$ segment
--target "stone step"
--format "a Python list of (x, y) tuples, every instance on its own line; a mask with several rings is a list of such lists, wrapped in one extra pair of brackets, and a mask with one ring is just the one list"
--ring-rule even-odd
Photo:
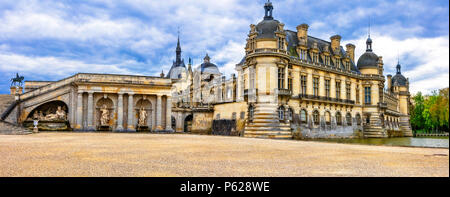
[(283, 131), (287, 132), (291, 132), (291, 128), (289, 127), (274, 128), (272, 127), (245, 127), (245, 131), (274, 131), (279, 132)]
[(249, 138), (254, 138), (271, 139), (292, 139), (292, 135), (267, 135), (251, 134), (244, 134), (244, 137)]

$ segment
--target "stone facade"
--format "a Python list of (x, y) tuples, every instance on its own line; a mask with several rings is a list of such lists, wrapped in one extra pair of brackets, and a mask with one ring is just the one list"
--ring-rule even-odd
[[(48, 103), (65, 105), (67, 112), (67, 123), (72, 130), (89, 130), (137, 131), (135, 130), (190, 132), (194, 133), (211, 134), (214, 120), (221, 123), (229, 121), (236, 122), (232, 132), (221, 131), (218, 133), (235, 133), (247, 137), (278, 138), (331, 138), (412, 136), (409, 120), (409, 107), (410, 103), (409, 80), (401, 75), (400, 63), (397, 67), (397, 75), (384, 77), (384, 65), (382, 57), (373, 52), (370, 34), (366, 44), (366, 51), (356, 62), (354, 53), (356, 46), (352, 44), (341, 47), (341, 36), (337, 35), (333, 36), (327, 41), (308, 35), (308, 24), (297, 25), (296, 31), (284, 29), (284, 24), (274, 19), (272, 15), (273, 8), (272, 3), (267, 2), (264, 7), (266, 12), (263, 20), (257, 25), (251, 25), (245, 49), (245, 56), (236, 66), (236, 74), (226, 79), (207, 53), (202, 64), (194, 67), (190, 58), (187, 69), (181, 56), (181, 46), (179, 38), (176, 49), (176, 58), (167, 76), (155, 77), (99, 74), (78, 74), (56, 82), (44, 82), (31, 81), (25, 82), (25, 93), (20, 95), (20, 101), (6, 118), (12, 122), (21, 124), (31, 120), (37, 108)], [(140, 110), (146, 110), (146, 125), (138, 126)], [(100, 119), (105, 114), (109, 116), (107, 125), (99, 125)], [(99, 111), (102, 107), (107, 109), (109, 113)]]

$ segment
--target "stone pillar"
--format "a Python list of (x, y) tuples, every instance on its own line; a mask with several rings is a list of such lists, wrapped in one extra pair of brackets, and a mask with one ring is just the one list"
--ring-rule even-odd
[(171, 96), (168, 95), (166, 100), (167, 100), (166, 103), (167, 101), (166, 108), (166, 129), (164, 130), (172, 132), (173, 130), (171, 123), (172, 123), (171, 119), (172, 111), (172, 101)]
[(83, 107), (83, 102), (82, 95), (83, 97), (83, 92), (79, 91), (78, 93), (77, 104), (76, 120), (76, 124), (75, 129), (78, 130), (82, 130), (82, 123)]
[(118, 115), (117, 120), (117, 124), (116, 131), (123, 131), (124, 127), (123, 129), (123, 93), (118, 93), (118, 97), (117, 112)]
[(162, 125), (162, 95), (157, 95), (156, 110), (156, 130), (159, 131), (163, 130)]
[(128, 115), (127, 130), (132, 132), (136, 131), (134, 125), (134, 107), (133, 94), (129, 93), (128, 102)]
[(93, 92), (88, 92), (88, 103), (87, 120), (88, 128), (86, 128), (90, 131), (96, 130), (95, 129), (93, 125)]

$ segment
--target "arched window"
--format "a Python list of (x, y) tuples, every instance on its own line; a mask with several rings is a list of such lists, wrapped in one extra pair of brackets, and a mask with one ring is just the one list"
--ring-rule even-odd
[(300, 112), (300, 119), (301, 123), (307, 123), (307, 114), (306, 110), (302, 109)]
[(313, 112), (313, 120), (315, 125), (318, 125), (320, 120), (320, 116), (318, 111), (317, 110)]
[(331, 115), (329, 111), (326, 111), (325, 114), (325, 120), (327, 125), (330, 125), (331, 123)]
[(348, 126), (351, 126), (352, 124), (352, 118), (350, 113), (347, 113), (346, 116), (346, 121)]
[(360, 126), (361, 124), (361, 118), (360, 114), (357, 114), (356, 117), (357, 125)]
[(279, 120), (284, 120), (284, 112), (285, 108), (282, 106), (280, 106), (278, 110)]
[(337, 112), (335, 116), (337, 125), (342, 125), (342, 118), (340, 112)]

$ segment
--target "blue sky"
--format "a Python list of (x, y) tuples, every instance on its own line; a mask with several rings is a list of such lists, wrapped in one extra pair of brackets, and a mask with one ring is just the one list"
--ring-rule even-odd
[[(218, 1), (202, 0), (92, 0), (86, 1), (58, 0), (7, 0), (0, 2), (0, 93), (9, 93), (10, 79), (18, 72), (28, 80), (58, 80), (80, 72), (149, 75), (156, 76), (163, 70), (167, 73), (174, 59), (178, 26), (180, 30), (182, 55), (186, 62), (190, 56), (193, 60), (195, 65), (199, 65), (207, 52), (212, 60), (228, 78), (234, 72), (234, 68), (244, 55), (244, 47), (250, 24), (256, 24), (262, 20), (264, 13), (263, 6), (266, 0), (222, 0)], [(291, 0), (273, 0), (275, 18), (285, 24), (287, 29), (295, 30), (297, 25), (304, 23), (310, 24), (309, 34), (328, 41), (331, 36), (337, 34), (342, 36), (342, 45), (352, 43), (356, 45), (356, 59), (364, 52), (370, 17), (374, 52), (383, 57), (385, 65), (385, 75), (394, 73), (398, 54), (404, 75), (410, 78), (412, 92), (422, 91), (427, 93), (435, 89), (449, 86), (449, 4), (447, 0), (419, 0), (415, 1), (399, 0), (325, 0), (321, 1)]]

